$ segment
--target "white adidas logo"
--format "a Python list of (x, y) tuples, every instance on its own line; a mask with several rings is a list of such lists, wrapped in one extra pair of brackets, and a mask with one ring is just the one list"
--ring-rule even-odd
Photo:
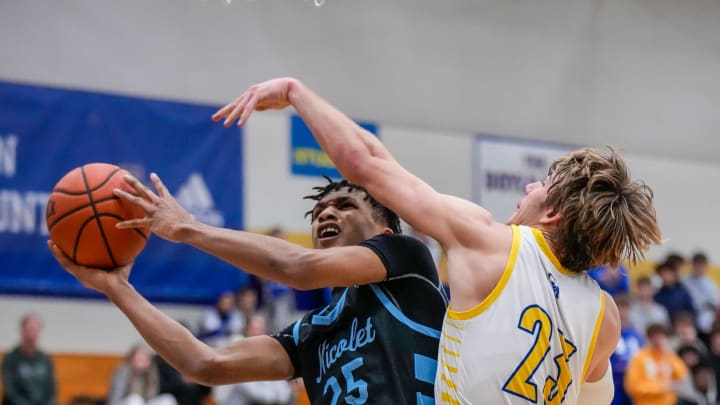
[(215, 209), (213, 198), (201, 174), (197, 172), (193, 172), (177, 191), (176, 196), (177, 201), (201, 222), (218, 227), (224, 226), (224, 217), (221, 212)]

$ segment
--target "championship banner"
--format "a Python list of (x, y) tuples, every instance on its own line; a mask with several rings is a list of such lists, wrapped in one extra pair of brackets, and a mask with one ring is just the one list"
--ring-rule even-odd
[[(47, 247), (48, 232), (45, 222), (45, 211), (49, 194), (56, 182), (71, 169), (88, 163), (101, 162), (114, 164), (126, 169), (148, 185), (150, 172), (156, 172), (180, 203), (202, 222), (218, 226), (243, 229), (242, 129), (227, 129), (209, 119), (215, 107), (0, 82), (0, 292), (72, 296), (96, 296), (58, 266)], [(190, 247), (169, 242), (152, 235), (136, 261), (130, 280), (143, 295), (157, 301), (212, 303), (220, 291), (245, 284), (248, 275), (232, 266)]]
[[(301, 118), (294, 114), (291, 118), (291, 141), (290, 143), (291, 173), (295, 175), (314, 176), (320, 177), (324, 175), (334, 179), (340, 179), (342, 177), (329, 157), (321, 148), (310, 130)], [(360, 126), (376, 136), (378, 136), (378, 130), (377, 125), (365, 122), (357, 122)]]
[(525, 185), (543, 179), (547, 176), (547, 171), (551, 162), (565, 153), (580, 148), (572, 145), (548, 142), (524, 140), (483, 135), (477, 135), (475, 139), (473, 150), (473, 197), (474, 201), (489, 211), (497, 221), (504, 222), (510, 217), (525, 194)]

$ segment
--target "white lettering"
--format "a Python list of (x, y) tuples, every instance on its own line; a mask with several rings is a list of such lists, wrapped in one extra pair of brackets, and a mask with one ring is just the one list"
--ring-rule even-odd
[(7, 136), (0, 136), (0, 175), (7, 177), (14, 177), (16, 172), (18, 136), (12, 134)]
[(49, 193), (29, 191), (22, 193), (16, 190), (4, 190), (0, 189), (0, 233), (21, 234), (31, 234), (48, 235), (45, 219), (45, 211), (47, 203), (49, 197)]

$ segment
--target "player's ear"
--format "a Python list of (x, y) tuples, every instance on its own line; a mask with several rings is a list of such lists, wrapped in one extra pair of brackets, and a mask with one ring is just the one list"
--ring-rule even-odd
[(394, 233), (392, 229), (388, 227), (385, 227), (382, 232), (382, 234), (388, 235), (386, 234), (392, 234)]
[(541, 219), (540, 217), (540, 224), (545, 225), (553, 225), (557, 223), (562, 219), (562, 215), (558, 212), (554, 211), (556, 210), (549, 209)]

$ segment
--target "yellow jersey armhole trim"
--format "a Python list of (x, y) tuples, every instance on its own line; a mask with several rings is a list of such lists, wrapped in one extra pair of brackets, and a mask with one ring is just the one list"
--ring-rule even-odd
[(512, 245), (508, 260), (502, 276), (497, 284), (486, 298), (476, 306), (466, 311), (454, 311), (448, 308), (447, 314), (448, 318), (459, 320), (468, 320), (480, 314), (488, 308), (499, 296), (504, 289), (514, 269), (520, 245), (521, 234), (520, 231), (516, 225), (511, 225), (513, 236)]
[(605, 307), (606, 295), (601, 289), (600, 293), (601, 297), (601, 301), (600, 310), (596, 321), (595, 326), (588, 350), (588, 352), (582, 372), (582, 377), (581, 384), (584, 383), (588, 368), (591, 360), (594, 354), (595, 349), (599, 332), (604, 317)]
[(541, 250), (545, 255), (560, 272), (567, 275), (576, 275), (576, 273), (564, 267), (560, 262), (551, 249), (544, 236), (540, 230), (535, 228), (530, 228)]

